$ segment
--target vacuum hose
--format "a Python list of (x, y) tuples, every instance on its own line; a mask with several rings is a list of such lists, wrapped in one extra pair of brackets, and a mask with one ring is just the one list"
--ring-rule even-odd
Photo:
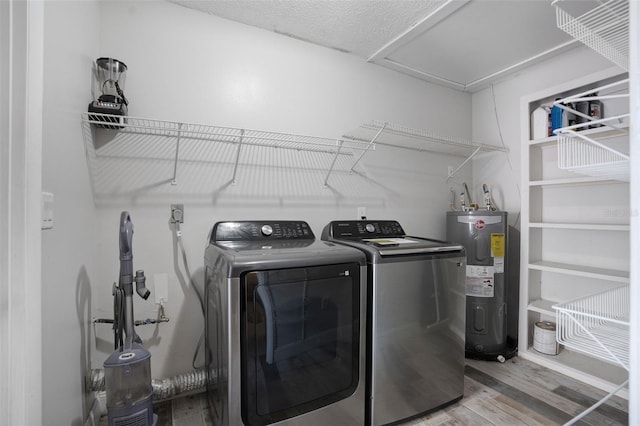
[(146, 277), (144, 275), (144, 271), (142, 270), (137, 270), (136, 272), (136, 276), (134, 280), (136, 283), (136, 291), (140, 297), (141, 297), (145, 300), (149, 297), (150, 293), (150, 292), (145, 286)]
[(119, 252), (120, 264), (120, 273), (118, 286), (124, 294), (124, 329), (126, 337), (125, 344), (125, 348), (131, 348), (133, 343), (135, 334), (133, 322), (133, 301), (132, 297), (133, 293), (133, 262), (132, 245), (133, 227), (129, 213), (123, 210), (120, 219), (119, 240), (120, 254)]

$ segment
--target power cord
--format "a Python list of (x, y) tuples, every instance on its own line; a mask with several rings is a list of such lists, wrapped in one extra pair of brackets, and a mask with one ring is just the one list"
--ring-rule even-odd
[[(498, 115), (496, 99), (494, 89), (494, 85), (490, 84), (491, 91), (497, 128), (499, 133), (500, 139), (502, 145), (506, 150), (506, 147), (502, 133)], [(514, 180), (518, 195), (519, 199), (521, 199), (521, 195), (519, 183), (520, 176), (515, 176), (515, 174), (508, 150), (505, 153), (510, 170)], [(517, 226), (520, 220), (521, 213), (519, 210), (514, 223), (514, 227), (518, 227)]]
[[(173, 224), (177, 243), (182, 255), (182, 259), (186, 275), (190, 284), (198, 298), (203, 316), (205, 316), (204, 303), (203, 297), (201, 293), (192, 278), (188, 264), (187, 254), (182, 239), (182, 232), (180, 229), (180, 225), (183, 215), (181, 210), (174, 209), (172, 213), (171, 223)], [(199, 339), (195, 349), (192, 361), (192, 366), (195, 370), (199, 368), (196, 364), (198, 354), (203, 345), (204, 330)], [(176, 266), (176, 272), (183, 275), (181, 271)], [(183, 276), (183, 280), (186, 281)]]
[(114, 318), (113, 322), (114, 340), (114, 349), (123, 348), (124, 344), (124, 319), (125, 315), (124, 296), (124, 290), (119, 287), (114, 282), (112, 293), (114, 297)]

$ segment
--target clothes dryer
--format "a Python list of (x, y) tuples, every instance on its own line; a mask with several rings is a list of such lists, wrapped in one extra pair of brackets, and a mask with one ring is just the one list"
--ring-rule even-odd
[(407, 236), (397, 221), (361, 221), (332, 221), (323, 230), (322, 239), (357, 248), (366, 255), (368, 268), (367, 333), (367, 390), (366, 425), (378, 425), (399, 422), (439, 409), (462, 398), (464, 382), (465, 299), (464, 290), (465, 266), (464, 246), (431, 239)]
[(214, 424), (231, 425), (256, 425), (275, 424), (298, 425), (363, 425), (365, 408), (365, 325), (366, 263), (363, 252), (329, 242), (317, 241), (307, 223), (299, 221), (242, 221), (216, 223), (211, 232), (208, 246), (205, 251), (205, 315), (206, 365), (208, 376), (208, 402)]

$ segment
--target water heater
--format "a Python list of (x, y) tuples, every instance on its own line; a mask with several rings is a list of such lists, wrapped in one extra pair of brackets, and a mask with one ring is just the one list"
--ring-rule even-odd
[(465, 287), (466, 297), (466, 311), (465, 354), (469, 358), (503, 361), (513, 355), (513, 349), (507, 348), (507, 271), (509, 263), (507, 256), (507, 212), (486, 210), (473, 210), (469, 211), (447, 211), (447, 239), (465, 246), (467, 259)]

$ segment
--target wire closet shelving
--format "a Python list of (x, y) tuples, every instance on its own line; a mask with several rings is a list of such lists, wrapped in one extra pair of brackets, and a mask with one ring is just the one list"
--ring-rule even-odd
[(142, 193), (180, 194), (189, 193), (195, 196), (209, 193), (214, 182), (227, 182), (232, 185), (244, 178), (252, 176), (254, 181), (264, 180), (266, 175), (256, 175), (257, 171), (270, 168), (282, 173), (292, 174), (297, 171), (305, 174), (305, 184), (328, 187), (334, 175), (352, 173), (357, 163), (356, 154), (376, 149), (374, 144), (312, 136), (133, 117), (127, 117), (84, 112), (82, 116), (83, 137), (94, 198), (101, 199), (120, 196), (127, 191)]
[[(94, 200), (97, 204), (124, 199), (141, 199), (146, 196), (162, 200), (177, 195), (199, 198), (213, 194), (229, 185), (245, 185), (235, 193), (250, 193), (252, 197), (277, 197), (276, 193), (264, 193), (260, 188), (275, 188), (283, 179), (293, 183), (289, 191), (308, 198), (311, 191), (302, 188), (329, 187), (343, 195), (364, 193), (370, 183), (362, 168), (358, 166), (363, 157), (379, 145), (467, 157), (457, 169), (451, 169), (448, 177), (452, 176), (479, 152), (506, 151), (504, 147), (474, 143), (463, 139), (436, 135), (427, 131), (376, 121), (364, 124), (353, 133), (337, 139), (257, 130), (93, 113), (82, 113), (83, 136)], [(324, 197), (312, 189), (315, 199)]]
[[(554, 131), (558, 138), (558, 168), (589, 176), (609, 178), (614, 180), (629, 181), (629, 155), (601, 142), (596, 139), (602, 139), (628, 135), (630, 113), (623, 114), (597, 119), (576, 109), (575, 105), (580, 102), (613, 99), (629, 99), (629, 93), (617, 93), (600, 96), (596, 95), (601, 91), (610, 91), (620, 86), (628, 86), (629, 80), (625, 79), (613, 83), (591, 89), (575, 95), (556, 100), (553, 105), (558, 106), (566, 112), (584, 118), (583, 123), (561, 128)], [(596, 127), (598, 132), (582, 133), (590, 127)]]
[[(557, 341), (566, 347), (621, 366), (628, 371), (630, 367), (629, 322), (630, 304), (628, 284), (589, 296), (553, 305), (557, 318)], [(569, 107), (573, 102), (584, 101), (587, 95), (591, 100), (609, 98), (630, 95), (593, 96), (596, 92), (608, 89), (612, 86), (626, 84), (628, 89), (628, 79), (607, 86), (601, 87), (557, 101), (553, 103), (588, 120), (580, 126), (567, 127), (555, 130), (558, 137), (558, 164), (560, 168), (596, 177), (604, 177), (625, 181), (629, 181), (629, 155), (604, 144), (583, 132), (587, 126), (605, 126), (599, 137), (607, 138), (612, 131), (613, 135), (628, 134), (628, 114), (595, 120)], [(629, 71), (629, 0), (609, 0), (598, 2), (596, 6), (577, 15), (572, 8), (583, 6), (587, 3), (555, 0), (551, 3), (556, 9), (557, 27), (625, 70)], [(601, 405), (628, 384), (628, 378), (607, 395), (566, 424), (574, 424)]]
[[(628, 372), (630, 368), (629, 338), (630, 320), (630, 309), (629, 286), (624, 285), (603, 292), (554, 305), (553, 308), (556, 312), (557, 326), (557, 341), (566, 347), (593, 357), (620, 365)], [(605, 402), (628, 384), (629, 380), (627, 379), (599, 401), (566, 424), (573, 424), (594, 410)]]
[(601, 2), (595, 7), (576, 16), (575, 8), (581, 6), (580, 2), (575, 2), (563, 0), (555, 0), (551, 3), (556, 9), (556, 19), (557, 27), (603, 56), (615, 64), (627, 71), (629, 70), (629, 0), (610, 0)]
[(422, 152), (430, 152), (466, 158), (456, 168), (449, 171), (447, 179), (451, 178), (480, 152), (508, 152), (507, 147), (475, 142), (467, 139), (440, 135), (421, 129), (412, 128), (392, 123), (373, 120), (363, 124), (356, 130), (348, 134), (341, 136), (346, 140), (362, 143), (369, 141), (374, 141), (376, 145), (412, 150)]

